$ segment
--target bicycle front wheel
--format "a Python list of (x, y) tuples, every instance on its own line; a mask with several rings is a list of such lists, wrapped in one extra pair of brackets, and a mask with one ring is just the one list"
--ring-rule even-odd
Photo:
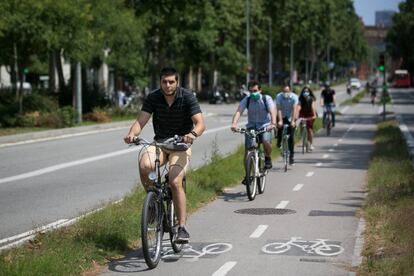
[(255, 199), (257, 186), (257, 181), (255, 163), (255, 156), (254, 152), (250, 152), (247, 154), (246, 161), (246, 189), (247, 195), (248, 197), (251, 201)]
[(158, 264), (161, 257), (162, 245), (163, 230), (162, 219), (162, 209), (158, 201), (156, 193), (150, 190), (146, 196), (143, 207), (142, 211), (141, 224), (141, 233), (142, 245), (143, 253), (145, 261), (149, 268), (155, 268)]
[(288, 143), (287, 139), (284, 139), (283, 144), (283, 154), (284, 168), (284, 172), (287, 172), (289, 157)]
[(267, 171), (265, 167), (265, 159), (263, 155), (261, 156), (259, 156), (259, 176), (257, 177), (258, 187), (258, 193), (260, 194), (264, 193), (266, 182), (266, 175)]

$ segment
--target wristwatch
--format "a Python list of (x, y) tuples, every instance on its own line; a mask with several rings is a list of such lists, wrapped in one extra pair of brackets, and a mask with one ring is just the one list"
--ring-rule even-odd
[(199, 136), (193, 129), (190, 133), (195, 137), (197, 138)]

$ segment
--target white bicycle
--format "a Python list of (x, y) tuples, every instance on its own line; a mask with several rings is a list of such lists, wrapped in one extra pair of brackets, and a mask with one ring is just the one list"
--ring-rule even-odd
[(212, 243), (214, 244), (209, 244), (205, 246), (199, 251), (195, 249), (190, 245), (186, 244), (179, 255), (171, 248), (167, 249), (166, 251), (163, 255), (162, 259), (170, 259), (185, 258), (189, 258), (191, 261), (195, 261), (202, 257), (209, 255), (216, 255), (224, 253), (229, 251), (232, 249), (232, 245), (228, 243)]
[(265, 245), (262, 249), (263, 252), (269, 254), (281, 254), (286, 252), (290, 250), (294, 246), (309, 254), (317, 254), (323, 256), (333, 256), (341, 254), (345, 249), (339, 245), (333, 244), (328, 244), (326, 239), (317, 239), (313, 241), (307, 241), (303, 240), (299, 237), (292, 237), (290, 241), (284, 242), (276, 242)]

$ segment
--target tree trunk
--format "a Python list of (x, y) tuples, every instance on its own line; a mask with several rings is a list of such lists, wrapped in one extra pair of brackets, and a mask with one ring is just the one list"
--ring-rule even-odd
[(17, 86), (17, 82), (18, 78), (17, 74), (18, 70), (17, 68), (18, 66), (18, 62), (17, 47), (16, 43), (13, 43), (13, 58), (11, 68), (11, 76), (12, 92), (15, 93), (17, 101), (19, 98), (19, 96)]
[(49, 90), (52, 94), (53, 93), (57, 92), (56, 85), (56, 65), (54, 51), (50, 51), (49, 54)]
[(61, 52), (60, 51), (56, 51), (54, 52), (55, 56), (55, 62), (57, 71), (58, 79), (58, 91), (56, 92), (60, 92), (66, 88), (66, 83), (64, 78), (62, 62), (61, 56)]

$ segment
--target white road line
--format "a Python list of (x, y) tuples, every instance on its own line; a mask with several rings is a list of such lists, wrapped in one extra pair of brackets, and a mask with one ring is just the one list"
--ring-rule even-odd
[(337, 147), (339, 145), (336, 143), (332, 146)]
[[(63, 163), (37, 170), (13, 176), (2, 178), (0, 178), (0, 184), (8, 182), (11, 182), (29, 178), (45, 174), (54, 172), (58, 170), (65, 169), (71, 167), (76, 166), (109, 158), (120, 155), (127, 154), (131, 152), (137, 151), (137, 147), (134, 147), (126, 149), (112, 152), (87, 158), (77, 160), (65, 163)], [(203, 133), (207, 134), (219, 131), (224, 129), (228, 129), (228, 126), (225, 126), (217, 128), (208, 130)]]
[(317, 167), (321, 167), (323, 163), (321, 162), (319, 162), (315, 164)]
[[(29, 140), (16, 142), (6, 143), (0, 144), (0, 148), (3, 147), (14, 146), (16, 145), (27, 144), (46, 141), (55, 140), (66, 138), (81, 136), (92, 134), (101, 133), (119, 130), (124, 129), (128, 129), (131, 127), (129, 126), (118, 126), (120, 127), (115, 127), (104, 129), (99, 129), (88, 131), (76, 133), (68, 134), (64, 134), (56, 136), (40, 138)], [(212, 113), (207, 113), (204, 117), (204, 118), (214, 116), (212, 115), (216, 115)], [(150, 125), (153, 123), (151, 122), (148, 124)]]
[(308, 172), (306, 175), (306, 177), (310, 177), (314, 175), (314, 172)]
[(228, 262), (227, 262), (215, 272), (212, 276), (223, 276), (227, 274), (237, 263), (238, 262), (232, 261)]
[(24, 179), (41, 175), (53, 172), (59, 170), (88, 163), (112, 157), (129, 153), (138, 150), (135, 148), (130, 148), (128, 149), (122, 150), (109, 153), (95, 156), (74, 161), (60, 164), (33, 171), (13, 176), (0, 179), (0, 184)]
[(56, 140), (66, 138), (81, 136), (92, 134), (108, 132), (113, 131), (130, 128), (130, 126), (120, 126), (122, 127), (117, 127), (106, 129), (101, 129), (82, 132), (70, 134), (65, 134), (57, 136), (48, 137), (22, 141), (16, 142), (6, 143), (0, 144), (0, 148), (3, 147), (18, 145), (34, 143), (35, 142), (41, 142), (45, 141)]
[(258, 238), (265, 232), (268, 227), (268, 225), (259, 225), (256, 229), (250, 236), (250, 238)]
[(67, 219), (62, 219), (57, 221), (38, 228), (14, 236), (3, 239), (0, 240), (0, 244), (12, 242), (12, 241), (20, 239), (48, 229), (51, 228), (57, 228), (57, 226), (67, 221)]
[(349, 108), (349, 106), (344, 107), (341, 111), (341, 113), (343, 113), (347, 112), (347, 111)]
[(324, 154), (323, 157), (325, 159), (329, 157), (329, 154)]
[(29, 236), (28, 236), (19, 240), (0, 247), (0, 251), (7, 249), (8, 249), (19, 246), (21, 244), (29, 240), (34, 239), (36, 235), (34, 234)]
[(293, 191), (299, 191), (301, 189), (303, 189), (301, 188), (305, 185), (303, 184), (297, 184), (293, 189)]
[(288, 206), (289, 201), (281, 201), (276, 207), (276, 209), (282, 209), (286, 208), (287, 204)]
[[(1, 247), (0, 246), (0, 251), (10, 248), (15, 247), (23, 243), (28, 240), (33, 239), (37, 233), (50, 231), (56, 229), (70, 225), (85, 217), (89, 215), (97, 212), (103, 209), (105, 207), (102, 207), (75, 218), (69, 220), (67, 219), (62, 219), (52, 223), (37, 228), (27, 232), (0, 240), (0, 244), (9, 243)], [(111, 204), (117, 204), (123, 201), (123, 199), (118, 200)]]
[(332, 152), (335, 150), (332, 148), (327, 151)]
[(342, 142), (343, 141), (342, 137), (341, 139), (338, 139), (338, 142)]

